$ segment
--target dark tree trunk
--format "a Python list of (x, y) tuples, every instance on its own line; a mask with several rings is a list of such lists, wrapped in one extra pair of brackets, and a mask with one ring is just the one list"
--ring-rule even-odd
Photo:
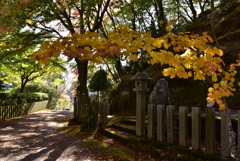
[(195, 9), (193, 4), (195, 3), (191, 0), (189, 0), (189, 6), (193, 15), (192, 18), (193, 16), (193, 21), (195, 21), (197, 17), (197, 13)]
[(122, 68), (122, 65), (120, 60), (118, 58), (115, 63), (115, 66), (117, 71), (120, 78), (124, 76), (125, 74)]
[(24, 78), (21, 79), (21, 84), (20, 93), (23, 93), (25, 87), (28, 81), (27, 77), (26, 79)]
[(76, 58), (75, 59), (75, 60), (77, 64), (78, 71), (79, 77), (78, 75), (78, 80), (80, 84), (77, 89), (77, 91), (80, 95), (80, 106), (82, 109), (82, 118), (79, 119), (81, 119), (83, 123), (82, 130), (88, 129), (90, 128), (94, 128), (96, 125), (96, 120), (92, 118), (95, 118), (90, 116), (94, 116), (93, 110), (92, 109), (90, 105), (90, 101), (88, 93), (87, 84), (87, 78), (88, 66), (88, 62), (89, 61), (85, 60), (82, 61)]
[[(156, 15), (158, 16), (158, 21), (160, 22), (161, 20), (164, 21), (166, 20), (164, 11), (163, 0), (157, 0), (155, 1), (156, 3), (155, 7), (156, 11)], [(166, 23), (162, 24), (158, 23), (159, 32), (158, 35), (155, 36), (158, 37), (165, 35), (163, 34), (166, 34), (166, 29), (165, 31)]]

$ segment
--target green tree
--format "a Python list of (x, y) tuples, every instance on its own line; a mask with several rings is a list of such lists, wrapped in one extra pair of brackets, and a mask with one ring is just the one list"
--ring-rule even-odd
[(27, 31), (21, 31), (21, 32), (17, 30), (18, 31), (12, 32), (7, 32), (1, 33), (0, 31), (0, 60), (5, 59), (7, 58), (5, 57), (11, 57), (15, 55), (18, 55), (37, 45), (42, 43), (42, 37), (43, 35), (31, 32), (26, 30)]
[(6, 83), (10, 84), (14, 83), (18, 85), (20, 88), (20, 93), (23, 93), (24, 91), (25, 86), (30, 82), (36, 81), (43, 82), (45, 78), (51, 77), (52, 75), (57, 73), (60, 74), (66, 70), (64, 66), (64, 60), (57, 58), (53, 58), (46, 64), (41, 63), (39, 60), (33, 60), (29, 59), (29, 56), (33, 55), (34, 52), (33, 49), (29, 49), (29, 50), (22, 54), (9, 57), (6, 58), (1, 65), (1, 73), (5, 75), (5, 77), (1, 79)]
[(108, 89), (110, 84), (108, 79), (107, 77), (107, 73), (105, 72), (106, 71), (101, 69), (99, 70), (95, 73), (91, 79), (88, 88), (89, 86), (90, 91), (96, 91), (98, 92), (98, 96), (99, 96), (99, 92), (101, 92)]

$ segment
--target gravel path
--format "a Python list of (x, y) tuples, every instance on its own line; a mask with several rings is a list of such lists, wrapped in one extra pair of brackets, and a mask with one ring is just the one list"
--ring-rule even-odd
[(81, 161), (94, 160), (92, 155), (88, 148), (82, 143), (80, 139), (69, 135), (63, 131), (56, 129), (59, 127), (59, 123), (65, 122), (73, 116), (73, 112), (69, 111), (43, 111), (43, 112), (31, 114), (23, 118), (16, 118), (7, 120), (0, 123), (0, 161)]

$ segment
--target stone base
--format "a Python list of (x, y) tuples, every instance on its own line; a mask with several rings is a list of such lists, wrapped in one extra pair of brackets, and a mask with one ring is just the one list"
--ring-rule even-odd
[(83, 123), (81, 119), (77, 118), (72, 118), (70, 119), (69, 120), (68, 126), (69, 125), (79, 125)]

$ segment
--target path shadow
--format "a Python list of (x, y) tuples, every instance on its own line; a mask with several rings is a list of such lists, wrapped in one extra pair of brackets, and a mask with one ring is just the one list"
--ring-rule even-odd
[(73, 113), (70, 111), (47, 111), (41, 113), (29, 115), (23, 118), (19, 118), (7, 120), (0, 123), (0, 155), (1, 161), (16, 161), (30, 161), (34, 160), (45, 161), (65, 160), (63, 161), (72, 160), (76, 160), (91, 159), (89, 152), (86, 146), (77, 138), (68, 134), (61, 130), (57, 129), (60, 123), (68, 121), (68, 119), (72, 117)]

